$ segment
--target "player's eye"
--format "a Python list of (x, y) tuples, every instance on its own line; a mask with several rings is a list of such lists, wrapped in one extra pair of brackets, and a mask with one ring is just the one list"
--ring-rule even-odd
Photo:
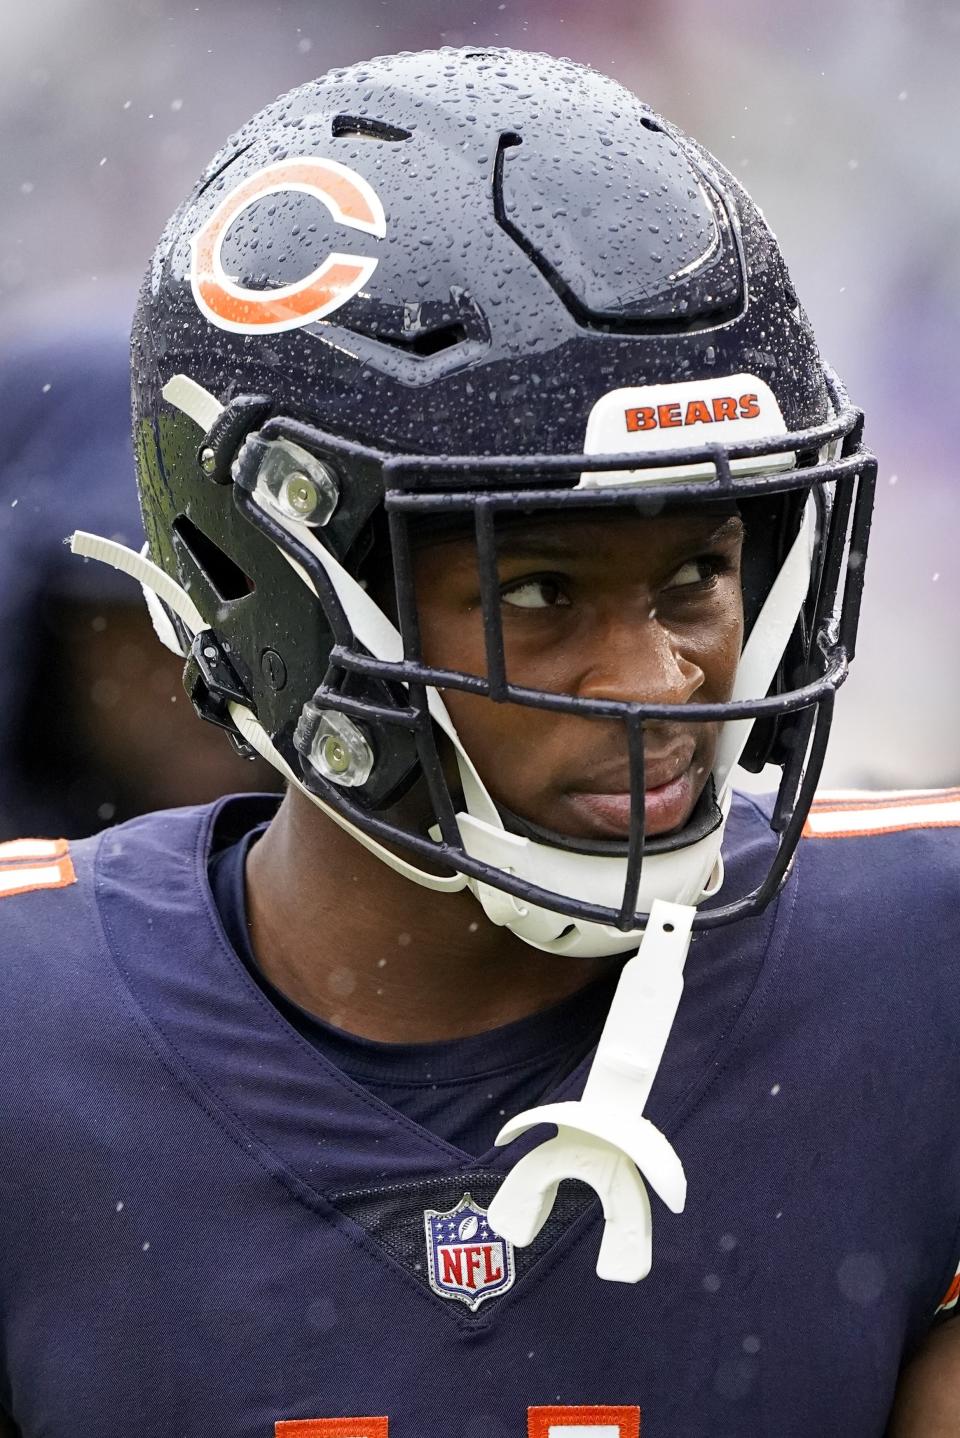
[(515, 608), (528, 609), (543, 609), (569, 606), (571, 601), (558, 580), (550, 576), (524, 578), (501, 587), (501, 599), (503, 603)]
[(699, 586), (707, 586), (721, 574), (729, 569), (729, 561), (722, 555), (704, 555), (688, 561), (678, 568), (663, 587), (666, 590), (677, 590)]

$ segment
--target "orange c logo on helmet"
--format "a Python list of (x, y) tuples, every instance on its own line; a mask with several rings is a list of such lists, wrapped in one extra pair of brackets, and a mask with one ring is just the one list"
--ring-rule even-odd
[(270, 195), (296, 191), (319, 198), (337, 222), (383, 239), (387, 229), (382, 203), (370, 184), (354, 170), (333, 160), (316, 157), (301, 157), (278, 161), (259, 170), (230, 192), (191, 240), (191, 291), (200, 310), (213, 325), (239, 334), (273, 333), (301, 327), (338, 309), (367, 283), (377, 266), (379, 259), (335, 252), (304, 279), (268, 290), (254, 290), (239, 284), (222, 270), (221, 255), (223, 240), (233, 221), (251, 204)]

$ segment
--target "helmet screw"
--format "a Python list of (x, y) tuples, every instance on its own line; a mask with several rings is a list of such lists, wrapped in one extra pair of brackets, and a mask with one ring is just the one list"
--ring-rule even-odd
[(309, 701), (304, 707), (294, 735), (295, 746), (316, 772), (329, 781), (341, 787), (363, 786), (368, 780), (374, 767), (375, 755), (370, 742), (360, 727), (339, 711), (321, 709)]
[(332, 775), (344, 775), (351, 765), (351, 758), (343, 742), (338, 738), (332, 735), (328, 735), (323, 740), (320, 746), (320, 754), (325, 765)]
[(212, 475), (216, 468), (216, 455), (214, 449), (208, 446), (201, 451), (200, 458), (200, 464), (203, 471), (206, 475)]
[(267, 648), (262, 652), (260, 664), (262, 674), (273, 691), (280, 691), (287, 682), (287, 671), (281, 655), (273, 649)]
[(317, 509), (319, 498), (315, 484), (304, 472), (296, 471), (285, 479), (282, 492), (282, 500), (292, 513), (304, 520), (309, 519)]
[(262, 441), (255, 488), (265, 503), (285, 518), (316, 527), (325, 526), (333, 516), (339, 500), (339, 486), (334, 469), (320, 458), (287, 439)]

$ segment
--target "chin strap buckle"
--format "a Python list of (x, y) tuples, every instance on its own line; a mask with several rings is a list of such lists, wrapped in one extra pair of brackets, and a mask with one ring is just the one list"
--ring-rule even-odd
[(665, 1136), (642, 1113), (666, 1046), (682, 993), (683, 969), (690, 943), (695, 908), (656, 900), (639, 950), (623, 969), (581, 1100), (540, 1106), (515, 1117), (497, 1134), (497, 1145), (505, 1144), (538, 1124), (556, 1124), (558, 1133), (521, 1158), (504, 1180), (489, 1207), (488, 1220), (493, 1230), (522, 1248), (532, 1242), (549, 1216), (561, 1181), (571, 1177), (591, 1186), (601, 1199), (605, 1221), (597, 1268), (599, 1278), (636, 1283), (650, 1272), (652, 1254), (652, 1222), (647, 1183), (673, 1213), (682, 1212), (686, 1196), (686, 1180), (680, 1160)]

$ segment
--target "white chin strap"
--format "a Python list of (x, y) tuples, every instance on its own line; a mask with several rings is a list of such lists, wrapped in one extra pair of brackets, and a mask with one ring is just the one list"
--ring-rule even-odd
[[(601, 1278), (635, 1283), (650, 1270), (652, 1246), (651, 1212), (644, 1179), (674, 1213), (684, 1208), (686, 1184), (681, 1162), (665, 1137), (642, 1114), (670, 1033), (682, 990), (682, 976), (697, 905), (722, 884), (721, 839), (731, 800), (731, 777), (754, 721), (728, 722), (721, 730), (713, 776), (723, 820), (714, 833), (673, 852), (645, 856), (636, 908), (650, 915), (647, 930), (626, 932), (522, 902), (489, 885), (460, 875), (440, 877), (409, 863), (360, 830), (307, 789), (249, 708), (231, 703), (230, 714), (243, 738), (333, 821), (395, 871), (433, 891), (454, 892), (469, 886), (489, 919), (540, 950), (586, 957), (613, 955), (640, 944), (638, 952), (625, 964), (581, 1100), (533, 1109), (507, 1122), (496, 1141), (503, 1145), (538, 1124), (556, 1125), (556, 1135), (519, 1159), (492, 1200), (488, 1219), (496, 1231), (522, 1247), (532, 1242), (550, 1215), (560, 1181), (573, 1177), (590, 1185), (602, 1199), (605, 1225), (596, 1272)], [(616, 909), (622, 900), (626, 859), (573, 853), (507, 831), (491, 797), (462, 744), (439, 692), (427, 689), (429, 713), (455, 748), (465, 805), (456, 822), (469, 855), (549, 891)], [(750, 699), (768, 691), (809, 587), (815, 518), (809, 499), (802, 525), (744, 648), (732, 699)], [(176, 614), (192, 637), (208, 627), (187, 592), (149, 559), (115, 542), (78, 531), (71, 540), (73, 552), (111, 564), (140, 582), (158, 637), (182, 656), (176, 633), (159, 600)], [(269, 511), (325, 567), (356, 637), (372, 655), (388, 663), (404, 659), (402, 638), (394, 625), (307, 526)], [(166, 384), (163, 396), (207, 431), (221, 410), (215, 398), (181, 374)], [(302, 566), (285, 555), (308, 589), (317, 592)]]

